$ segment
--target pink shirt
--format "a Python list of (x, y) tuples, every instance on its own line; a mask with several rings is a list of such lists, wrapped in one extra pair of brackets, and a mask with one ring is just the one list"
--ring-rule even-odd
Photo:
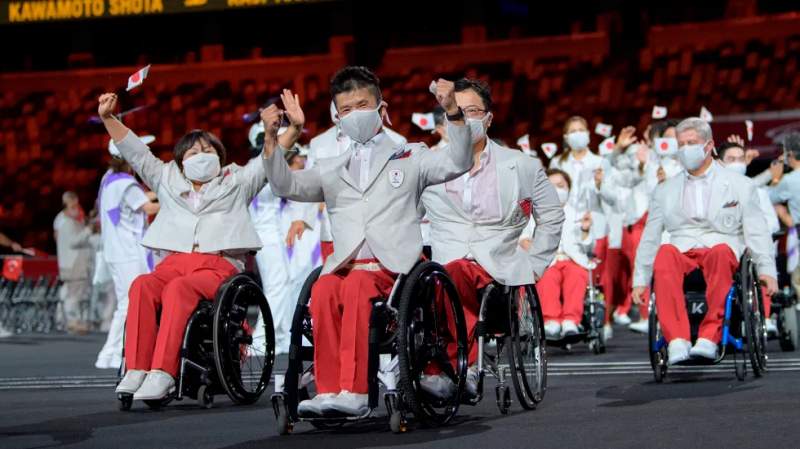
[(489, 140), (479, 159), (479, 166), (471, 170), (460, 177), (445, 183), (445, 189), (449, 198), (469, 216), (473, 222), (482, 222), (495, 221), (501, 219), (500, 203), (496, 163), (491, 150), (492, 144)]

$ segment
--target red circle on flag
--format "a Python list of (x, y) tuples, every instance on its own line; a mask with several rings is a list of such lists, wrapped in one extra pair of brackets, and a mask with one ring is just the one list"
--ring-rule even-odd
[(426, 126), (427, 124), (428, 123), (426, 118), (421, 118), (420, 121), (420, 125), (422, 126)]
[(134, 83), (139, 81), (140, 75), (138, 71), (132, 75), (131, 78), (131, 82), (135, 82)]
[(662, 142), (660, 146), (661, 148), (661, 149), (665, 150), (668, 149), (668, 144), (666, 142)]
[(606, 145), (606, 147), (610, 149), (614, 147), (614, 144), (611, 142), (607, 142)]

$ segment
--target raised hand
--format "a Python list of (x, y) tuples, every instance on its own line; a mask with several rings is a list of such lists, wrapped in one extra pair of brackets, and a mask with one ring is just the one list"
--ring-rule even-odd
[(435, 90), (435, 95), (439, 103), (449, 116), (458, 113), (458, 108), (455, 97), (455, 83), (441, 78), (436, 81)]
[(280, 127), (281, 119), (284, 112), (278, 108), (274, 103), (268, 107), (262, 110), (260, 114), (261, 119), (264, 125), (265, 133), (265, 139), (269, 137), (277, 138), (277, 133)]
[(113, 114), (117, 107), (117, 95), (113, 93), (104, 93), (99, 97), (98, 114), (102, 120), (108, 119), (113, 117)]
[(287, 89), (284, 89), (280, 96), (285, 109), (287, 118), (292, 126), (301, 129), (305, 122), (305, 118), (304, 113), (300, 105), (298, 94), (293, 94), (291, 90)]
[(737, 135), (733, 134), (735, 135), (730, 135), (727, 139), (728, 142), (736, 145), (743, 149), (745, 149), (745, 143), (741, 136)]
[(616, 149), (622, 150), (633, 144), (637, 142), (638, 140), (636, 136), (636, 128), (632, 126), (627, 126), (621, 130), (616, 143)]

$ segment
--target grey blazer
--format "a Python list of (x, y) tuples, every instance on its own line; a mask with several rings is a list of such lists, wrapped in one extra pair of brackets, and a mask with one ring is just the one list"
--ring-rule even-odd
[(262, 244), (254, 228), (247, 209), (251, 201), (266, 183), (265, 162), (262, 157), (253, 158), (243, 167), (232, 164), (224, 167), (219, 175), (205, 185), (200, 206), (196, 212), (185, 197), (192, 189), (191, 183), (183, 174), (175, 162), (165, 163), (153, 155), (148, 147), (131, 132), (122, 140), (115, 143), (123, 157), (148, 186), (157, 194), (161, 208), (154, 221), (148, 229), (142, 241), (142, 245), (149, 248), (178, 252), (192, 252), (196, 240), (199, 246), (196, 251), (204, 253), (227, 252), (232, 254), (261, 249)]
[(325, 202), (330, 218), (335, 251), (323, 266), (323, 274), (335, 271), (350, 261), (359, 245), (366, 240), (375, 257), (390, 271), (407, 274), (421, 256), (422, 244), (418, 206), (422, 192), (426, 187), (458, 177), (471, 167), (472, 159), (469, 126), (448, 124), (448, 133), (452, 143), (445, 151), (428, 151), (424, 144), (395, 144), (392, 139), (383, 138), (373, 152), (367, 188), (362, 192), (357, 181), (352, 179), (347, 168), (353, 148), (336, 157), (321, 159), (310, 169), (291, 172), (283, 156), (284, 149), (280, 148), (267, 159), (267, 171), (271, 187), (276, 195), (292, 200), (304, 202)]
[(714, 176), (712, 180), (708, 211), (709, 225), (701, 227), (687, 216), (683, 209), (684, 186), (687, 179), (687, 172), (682, 172), (659, 185), (653, 193), (646, 225), (636, 254), (633, 286), (649, 286), (652, 278), (654, 260), (661, 244), (662, 231), (668, 231), (671, 243), (683, 253), (696, 246), (710, 248), (718, 244), (727, 244), (739, 259), (746, 247), (751, 250), (758, 273), (776, 277), (776, 265), (773, 256), (771, 234), (765, 218), (760, 209), (757, 189), (750, 179), (721, 166), (713, 161)]
[[(551, 262), (559, 245), (564, 215), (555, 190), (549, 181), (539, 161), (519, 151), (499, 146), (490, 140), (488, 149), (497, 160), (496, 166), (500, 204), (501, 218), (494, 222), (476, 223), (457, 205), (449, 198), (443, 183), (431, 186), (424, 191), (422, 199), (431, 227), (430, 239), (433, 259), (442, 264), (470, 255), (497, 281), (505, 285), (514, 286), (534, 283), (534, 272), (540, 277)], [(529, 221), (530, 215), (523, 210), (521, 203), (526, 200), (530, 200), (532, 213), (537, 224), (530, 249), (527, 253), (518, 245), (519, 238)]]

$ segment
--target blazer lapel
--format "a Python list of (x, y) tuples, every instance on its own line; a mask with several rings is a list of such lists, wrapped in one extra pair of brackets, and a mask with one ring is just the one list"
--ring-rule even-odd
[(712, 182), (708, 184), (711, 191), (708, 208), (708, 220), (713, 221), (721, 210), (723, 204), (723, 200), (726, 196), (729, 187), (729, 180), (725, 177), (721, 170), (716, 170), (717, 167), (713, 167), (715, 171), (714, 176), (718, 179), (716, 183)]
[(519, 188), (516, 161), (512, 159), (510, 160), (504, 158), (505, 154), (501, 151), (493, 151), (490, 157), (496, 157), (496, 168), (498, 189), (501, 221), (504, 221), (510, 218), (516, 210), (517, 203), (520, 199), (518, 195)]
[(340, 165), (336, 171), (340, 178), (346, 183), (356, 190), (361, 192), (358, 182), (352, 179), (348, 169), (348, 161), (350, 160), (353, 149), (351, 144), (351, 147), (340, 156), (342, 159), (339, 163)]
[(373, 150), (371, 158), (368, 182), (364, 191), (368, 191), (391, 158), (400, 147), (396, 146), (389, 136), (384, 133), (380, 140), (380, 142)]

